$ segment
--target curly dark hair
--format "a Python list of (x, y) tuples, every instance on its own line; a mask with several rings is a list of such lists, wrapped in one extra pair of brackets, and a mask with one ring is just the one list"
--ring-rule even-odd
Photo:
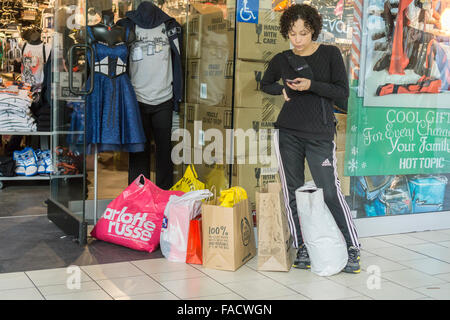
[(280, 19), (280, 31), (283, 38), (288, 39), (289, 32), (295, 23), (298, 19), (302, 19), (304, 21), (305, 27), (313, 33), (312, 38), (313, 41), (317, 40), (322, 28), (322, 18), (317, 9), (311, 6), (304, 4), (295, 4), (286, 9), (283, 13)]

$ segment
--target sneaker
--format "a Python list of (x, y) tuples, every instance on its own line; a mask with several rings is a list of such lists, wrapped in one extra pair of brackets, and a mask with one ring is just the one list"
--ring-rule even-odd
[(348, 249), (348, 260), (347, 264), (343, 270), (344, 272), (349, 273), (353, 273), (355, 274), (360, 273), (361, 269), (360, 268), (360, 250), (354, 246), (350, 246)]
[(43, 152), (39, 149), (35, 151), (36, 157), (37, 158), (38, 174), (42, 175), (45, 174), (46, 174), (46, 168), (45, 163), (43, 157)]
[(298, 250), (296, 259), (295, 260), (293, 264), (293, 267), (299, 269), (309, 269), (311, 268), (311, 264), (308, 252), (306, 247), (305, 244), (302, 244)]
[(25, 169), (25, 176), (33, 176), (37, 174), (38, 170), (37, 161), (36, 156), (32, 148), (25, 148), (21, 154), (23, 161)]
[(48, 174), (52, 174), (53, 172), (53, 167), (52, 158), (50, 150), (44, 150), (46, 151), (42, 151), (42, 158), (45, 165), (45, 173)]
[(26, 170), (25, 172), (25, 167), (24, 162), (22, 158), (22, 152), (20, 151), (14, 151), (13, 154), (13, 159), (15, 162), (15, 171), (16, 175), (21, 176), (25, 176)]

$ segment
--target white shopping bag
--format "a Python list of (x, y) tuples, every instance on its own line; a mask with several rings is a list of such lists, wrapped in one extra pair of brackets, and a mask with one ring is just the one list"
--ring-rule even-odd
[(201, 214), (201, 210), (202, 200), (212, 197), (213, 195), (210, 191), (205, 189), (206, 190), (200, 190), (188, 192), (181, 196), (171, 196), (164, 212), (164, 216), (160, 239), (160, 245), (162, 253), (169, 261), (176, 262), (186, 262), (186, 256), (188, 241), (190, 220), (191, 220)]
[(348, 260), (348, 255), (346, 242), (332, 215), (324, 201), (323, 190), (316, 187), (312, 181), (297, 189), (295, 193), (297, 206), (303, 239), (308, 251), (311, 262), (311, 271), (320, 276), (330, 276), (341, 272), (346, 265)]

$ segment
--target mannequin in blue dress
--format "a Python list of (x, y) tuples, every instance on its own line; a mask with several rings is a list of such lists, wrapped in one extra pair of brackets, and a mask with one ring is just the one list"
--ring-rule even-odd
[(88, 146), (88, 152), (92, 152), (92, 147), (97, 146), (97, 152), (110, 151), (143, 152), (145, 145), (146, 139), (142, 125), (137, 99), (132, 85), (127, 73), (127, 65), (129, 50), (129, 46), (135, 39), (134, 31), (114, 24), (114, 15), (112, 10), (102, 11), (102, 20), (99, 24), (87, 27), (87, 36), (88, 42), (94, 50), (94, 58), (88, 53), (89, 63), (94, 63), (94, 74), (89, 76), (94, 78), (94, 91), (86, 98), (86, 142)]

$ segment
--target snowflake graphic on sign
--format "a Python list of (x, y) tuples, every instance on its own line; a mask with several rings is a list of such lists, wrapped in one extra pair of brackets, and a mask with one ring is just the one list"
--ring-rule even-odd
[(352, 147), (351, 151), (352, 155), (357, 155), (358, 153), (358, 148), (354, 146), (355, 147)]
[(356, 170), (358, 167), (358, 161), (354, 159), (352, 159), (352, 160), (348, 162), (348, 167), (351, 172), (357, 171)]

